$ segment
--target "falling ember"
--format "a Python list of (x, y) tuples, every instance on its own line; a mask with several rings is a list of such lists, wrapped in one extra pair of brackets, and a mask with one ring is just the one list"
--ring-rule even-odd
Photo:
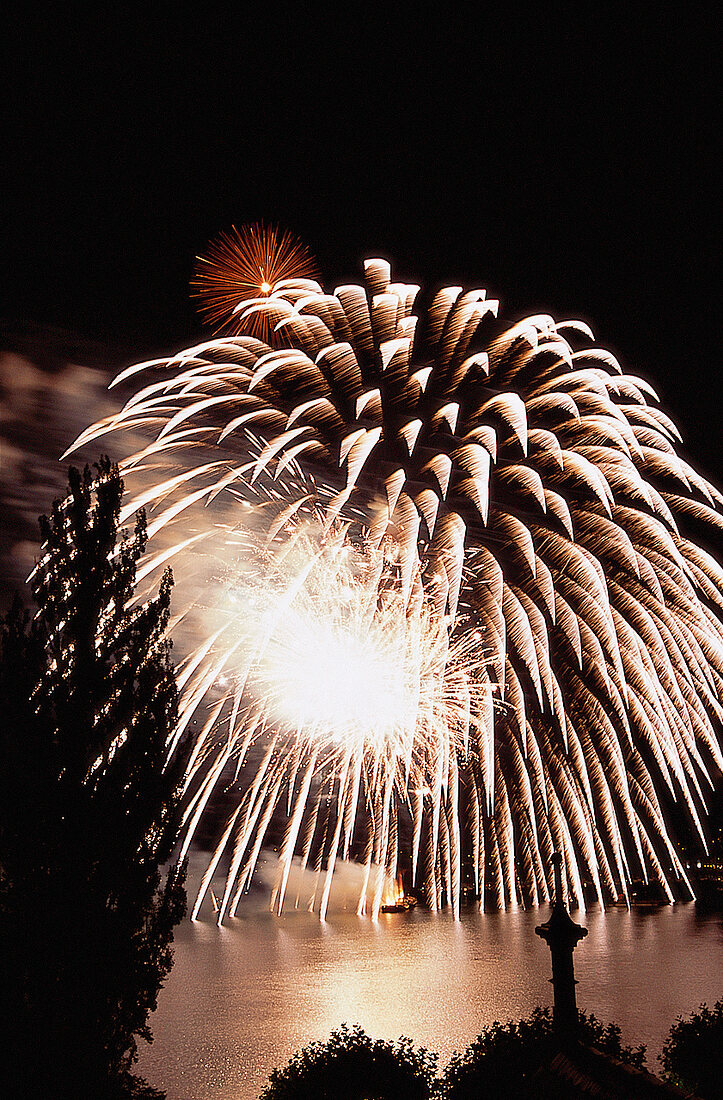
[(143, 376), (144, 385), (116, 415), (82, 433), (74, 449), (119, 431), (129, 454), (120, 464), (131, 498), (124, 516), (148, 506), (151, 543), (145, 574), (172, 562), (183, 611), (174, 629), (188, 654), (179, 669), (183, 711), (177, 736), (194, 738), (186, 792), (186, 848), (211, 802), (224, 792), (231, 808), (193, 910), (195, 916), (221, 862), (228, 870), (217, 919), (233, 914), (265, 849), (280, 839), (274, 906), (287, 904), (293, 866), (315, 874), (314, 908), (325, 913), (336, 866), (355, 859), (361, 868), (357, 909), (377, 914), (401, 869), (430, 905), (459, 907), (463, 881), (489, 905), (536, 904), (551, 897), (551, 852), (562, 852), (569, 899), (615, 901), (638, 878), (659, 880), (670, 899), (690, 888), (666, 819), (672, 807), (704, 848), (706, 801), (723, 764), (719, 740), (723, 710), (723, 569), (685, 531), (691, 520), (712, 539), (721, 532), (723, 497), (676, 453), (677, 433), (647, 383), (624, 372), (583, 323), (537, 316), (506, 326), (483, 291), (444, 288), (420, 318), (412, 312), (418, 288), (391, 281), (388, 263), (370, 259), (363, 286), (343, 285), (330, 294), (308, 278), (254, 269), (246, 282), (229, 282), (224, 309), (243, 327), (169, 358), (129, 367), (118, 384)]
[[(222, 233), (208, 245), (206, 254), (197, 257), (191, 286), (193, 295), (200, 299), (200, 312), (216, 331), (247, 332), (267, 339), (272, 335), (275, 321), (274, 315), (267, 310), (255, 311), (253, 305), (256, 298), (268, 298), (276, 288), (286, 280), (313, 277), (316, 273), (316, 263), (308, 248), (291, 234), (274, 226), (257, 223)], [(249, 307), (243, 318), (238, 315), (237, 307), (242, 300)]]

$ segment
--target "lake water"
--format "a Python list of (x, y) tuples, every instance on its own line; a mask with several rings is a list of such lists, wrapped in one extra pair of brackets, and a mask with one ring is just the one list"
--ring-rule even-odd
[[(359, 1022), (373, 1038), (397, 1038), (403, 1034), (439, 1053), (443, 1066), (454, 1050), (464, 1048), (489, 1022), (527, 1016), (535, 1005), (552, 1003), (549, 950), (533, 929), (549, 916), (549, 909), (488, 914), (467, 910), (456, 923), (449, 914), (418, 910), (408, 915), (381, 915), (377, 922), (342, 912), (331, 912), (326, 922), (302, 911), (277, 916), (242, 906), (238, 917), (219, 930), (209, 917), (195, 924), (185, 921), (176, 931), (175, 964), (151, 1021), (156, 1041), (143, 1052), (138, 1070), (154, 1084), (165, 1088), (171, 1100), (255, 1100), (270, 1071), (311, 1040), (327, 1038), (333, 1027)], [(693, 904), (649, 910), (573, 913), (590, 931), (575, 953), (579, 1006), (621, 1026), (625, 1042), (648, 1044), (648, 1064), (653, 1071), (668, 1028), (678, 1014), (687, 1015), (705, 1000), (711, 1005), (723, 995), (723, 925), (719, 914), (703, 914)]]

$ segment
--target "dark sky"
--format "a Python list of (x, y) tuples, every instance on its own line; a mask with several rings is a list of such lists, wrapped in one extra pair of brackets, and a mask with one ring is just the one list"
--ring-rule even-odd
[(164, 349), (195, 337), (200, 326), (187, 293), (194, 257), (219, 230), (261, 218), (279, 222), (309, 243), (330, 286), (359, 277), (362, 257), (381, 254), (392, 260), (396, 277), (428, 285), (455, 282), (487, 287), (511, 319), (540, 310), (589, 320), (600, 343), (617, 351), (627, 369), (651, 379), (684, 432), (688, 449), (719, 484), (722, 479), (717, 258), (719, 102), (717, 18), (693, 13), (694, 5), (660, 6), (645, 19), (590, 6), (541, 6), (524, 17), (511, 6), (476, 5), (469, 16), (406, 14), (400, 5), (331, 7), (238, 4), (248, 16), (183, 18), (179, 6), (154, 5), (145, 25), (108, 10), (75, 21), (65, 5), (49, 23), (27, 14), (10, 21), (5, 34), (0, 317), (11, 327), (33, 322), (116, 343)]

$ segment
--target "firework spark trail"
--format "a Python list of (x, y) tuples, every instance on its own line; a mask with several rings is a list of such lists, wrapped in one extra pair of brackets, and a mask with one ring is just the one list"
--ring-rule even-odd
[(149, 504), (158, 560), (183, 563), (206, 547), (206, 612), (195, 617), (204, 639), (182, 669), (182, 730), (206, 713), (188, 783), (190, 836), (215, 789), (256, 754), (256, 771), (213, 858), (216, 866), (226, 846), (233, 852), (224, 906), (232, 913), (284, 802), (288, 821), (276, 899), (280, 908), (295, 853), (318, 870), (323, 912), (335, 863), (361, 851), (367, 868), (358, 907), (379, 910), (383, 876), (410, 864), (431, 905), (459, 904), (464, 864), (491, 905), (542, 902), (550, 897), (550, 854), (563, 851), (568, 892), (582, 905), (586, 883), (601, 902), (625, 895), (633, 878), (658, 878), (670, 899), (688, 882), (665, 816), (676, 802), (704, 843), (705, 798), (723, 762), (719, 742), (723, 677), (723, 569), (682, 530), (691, 520), (715, 536), (723, 528), (721, 495), (676, 453), (677, 432), (646, 382), (624, 373), (612, 354), (595, 347), (587, 325), (539, 315), (505, 327), (484, 292), (445, 287), (419, 318), (412, 313), (418, 288), (391, 282), (389, 264), (374, 259), (365, 265), (365, 286), (341, 286), (331, 295), (309, 279), (287, 277), (263, 297), (235, 304), (235, 331), (166, 359), (131, 367), (120, 380), (145, 374), (150, 380), (118, 413), (84, 432), (74, 447), (86, 446), (109, 432), (144, 433), (149, 442), (121, 463), (125, 479), (140, 486), (126, 513)]

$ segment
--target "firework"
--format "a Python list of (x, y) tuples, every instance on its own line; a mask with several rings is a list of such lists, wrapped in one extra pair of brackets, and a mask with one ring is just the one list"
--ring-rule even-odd
[[(252, 309), (255, 299), (263, 300), (269, 298), (278, 285), (288, 279), (311, 277), (316, 274), (316, 264), (307, 247), (291, 234), (276, 227), (259, 223), (222, 233), (208, 245), (207, 254), (197, 257), (191, 293), (200, 300), (200, 311), (216, 331), (223, 329), (237, 333), (244, 331), (268, 339), (274, 328), (274, 314), (267, 308), (258, 312)], [(238, 316), (237, 308), (242, 301), (246, 306), (243, 320)]]
[(706, 802), (723, 761), (719, 745), (723, 667), (723, 569), (683, 531), (690, 521), (719, 533), (721, 495), (676, 453), (677, 433), (647, 382), (626, 374), (583, 323), (538, 315), (507, 326), (483, 291), (444, 288), (419, 317), (412, 312), (418, 288), (392, 282), (385, 260), (365, 264), (365, 286), (340, 286), (331, 295), (310, 279), (290, 278), (264, 298), (240, 296), (239, 321), (265, 316), (274, 331), (268, 342), (247, 334), (211, 340), (173, 357), (129, 368), (119, 382), (144, 377), (146, 383), (117, 414), (82, 434), (78, 447), (114, 430), (147, 441), (121, 463), (126, 480), (139, 486), (126, 512), (150, 505), (149, 529), (158, 548), (147, 566), (192, 562), (197, 586), (183, 623), (202, 640), (180, 669), (183, 703), (179, 738), (195, 730), (187, 793), (187, 845), (214, 791), (225, 790), (236, 799), (204, 880), (194, 914), (224, 854), (230, 866), (219, 919), (233, 912), (281, 815), (284, 820), (275, 903), (281, 909), (294, 857), (318, 875), (317, 907), (324, 913), (336, 861), (357, 857), (367, 869), (358, 908), (379, 911), (385, 876), (410, 873), (432, 907), (448, 903), (458, 909), (466, 877), (488, 905), (536, 904), (550, 898), (552, 850), (563, 852), (568, 898), (611, 901), (639, 878), (659, 880), (670, 900), (690, 884), (665, 819), (673, 805), (703, 845)]

